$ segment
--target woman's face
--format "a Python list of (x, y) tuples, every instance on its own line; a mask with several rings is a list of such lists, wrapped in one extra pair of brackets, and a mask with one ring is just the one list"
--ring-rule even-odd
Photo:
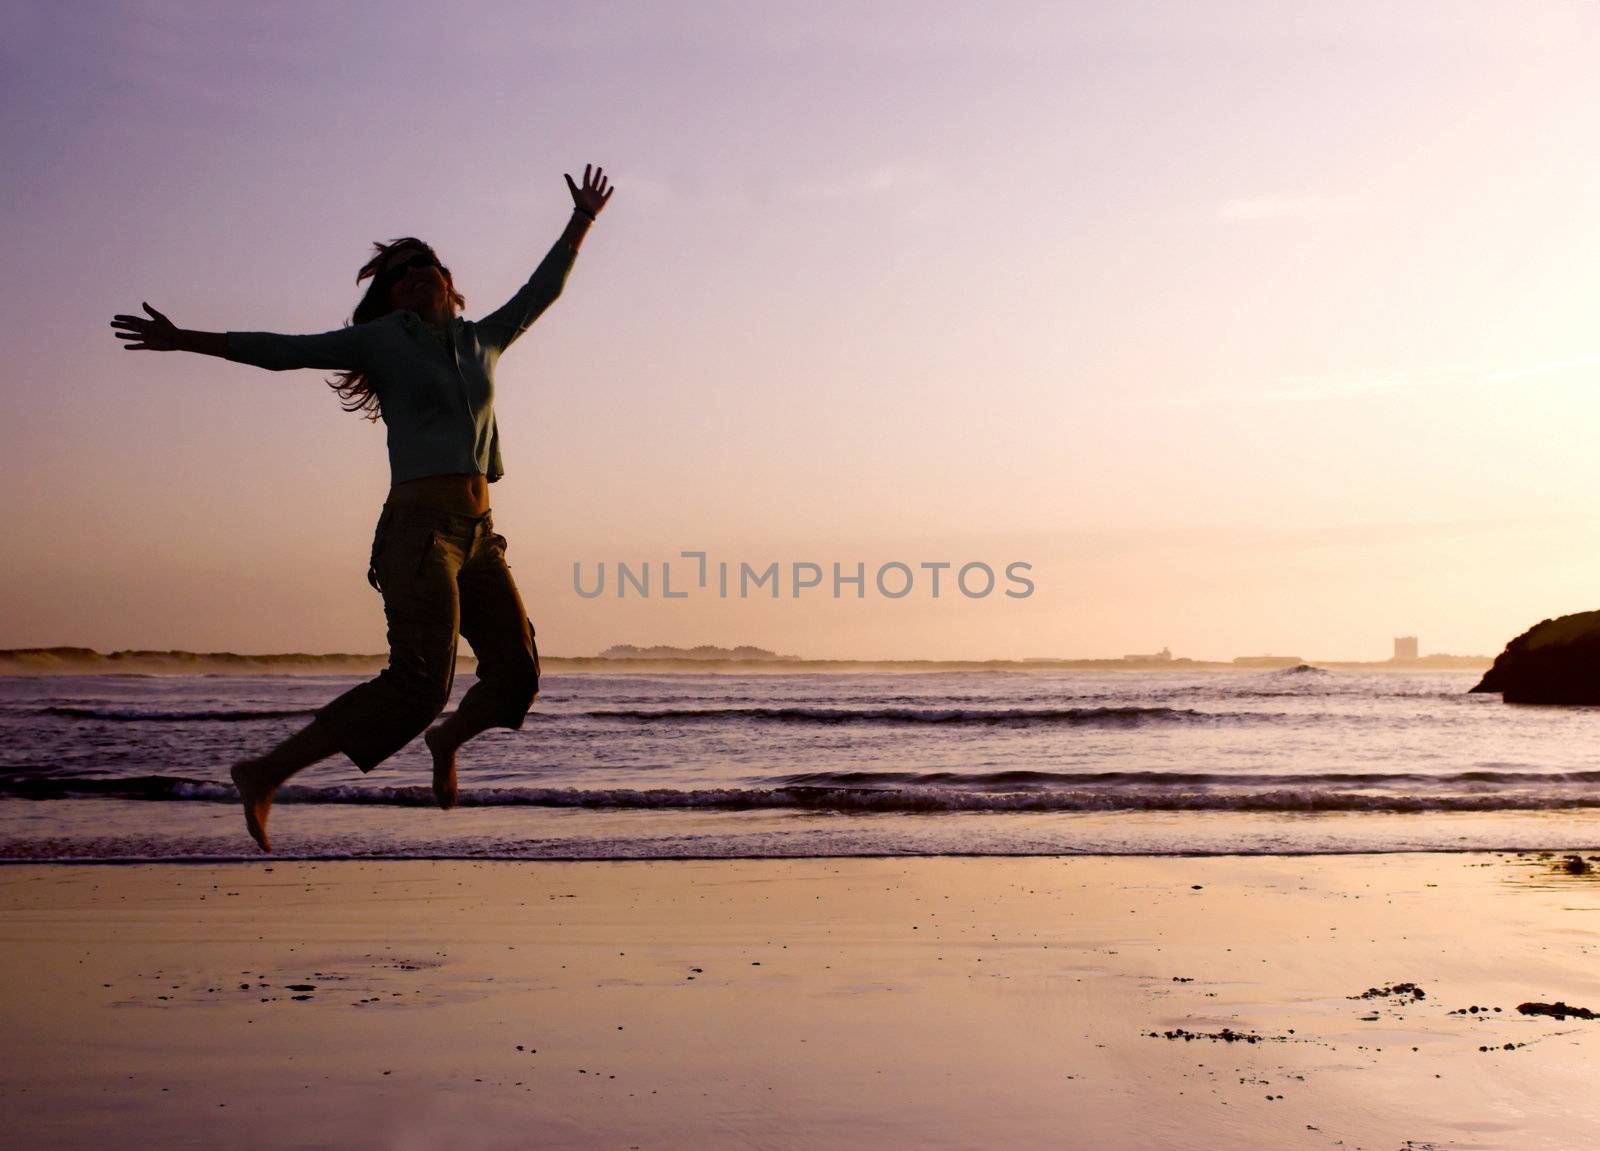
[(389, 282), (389, 304), (396, 310), (407, 309), (420, 314), (437, 311), (450, 312), (450, 284), (434, 256), (426, 249), (414, 246), (396, 247), (388, 253), (378, 274)]

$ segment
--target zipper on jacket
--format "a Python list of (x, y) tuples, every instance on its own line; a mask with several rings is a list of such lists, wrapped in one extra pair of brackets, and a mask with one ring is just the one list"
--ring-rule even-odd
[(470, 392), (461, 369), (454, 320), (448, 330), (450, 351), (460, 386), (465, 414), (469, 424), (469, 446), (475, 462), (477, 453), (476, 434), (476, 420), (470, 397)]

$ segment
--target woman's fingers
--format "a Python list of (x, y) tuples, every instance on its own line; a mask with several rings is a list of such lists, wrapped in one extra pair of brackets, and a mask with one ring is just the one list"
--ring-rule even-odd
[(564, 177), (575, 202), (588, 211), (598, 211), (608, 200), (613, 189), (602, 167), (586, 164), (581, 188), (574, 180), (571, 174), (564, 173)]
[(149, 335), (161, 330), (174, 328), (170, 319), (146, 303), (141, 304), (150, 316), (116, 314), (110, 324), (121, 333), (131, 333), (139, 335)]
[(166, 317), (145, 303), (144, 308), (151, 313), (151, 317), (122, 314), (115, 315), (110, 325), (124, 350), (149, 350), (160, 351), (171, 350), (176, 347), (173, 337), (174, 327)]

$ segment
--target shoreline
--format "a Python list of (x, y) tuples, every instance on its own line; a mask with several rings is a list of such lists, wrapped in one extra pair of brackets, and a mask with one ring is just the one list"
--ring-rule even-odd
[(447, 814), (417, 806), (284, 802), (273, 810), (274, 855), (259, 855), (245, 835), (237, 801), (163, 802), (129, 799), (13, 800), (0, 800), (0, 863), (105, 862), (126, 865), (157, 860), (185, 863), (316, 860), (327, 861), (588, 862), (722, 860), (1003, 860), (1275, 858), (1292, 859), (1473, 853), (1583, 853), (1600, 850), (1600, 809), (1479, 812), (1125, 811), (1030, 814), (1008, 812), (866, 813), (779, 811), (618, 810), (513, 806), (461, 806)]
[[(980, 659), (976, 660), (894, 659), (763, 658), (753, 659), (627, 657), (541, 655), (541, 666), (546, 673), (615, 675), (640, 674), (719, 674), (723, 675), (982, 672), (1030, 673), (1059, 671), (1128, 672), (1222, 671), (1256, 673), (1307, 667), (1333, 671), (1396, 672), (1452, 671), (1485, 673), (1494, 662), (1494, 657), (1437, 654), (1410, 660), (1304, 660), (1288, 657), (1242, 657), (1238, 660), (1089, 658)], [(58, 676), (264, 676), (369, 675), (387, 666), (387, 654), (246, 653), (130, 650), (105, 653), (83, 648), (0, 648), (0, 677), (35, 678)], [(469, 671), (477, 665), (472, 655), (458, 657), (458, 670)]]
[(1531, 862), (1593, 856), (1592, 863), (1600, 864), (1600, 841), (1555, 847), (1446, 847), (1424, 846), (1373, 850), (1369, 848), (1250, 851), (1208, 850), (1152, 850), (1061, 852), (982, 851), (922, 853), (866, 852), (850, 854), (791, 854), (557, 855), (526, 857), (439, 853), (425, 854), (291, 854), (241, 853), (236, 856), (152, 856), (31, 858), (0, 856), (0, 868), (41, 867), (232, 866), (283, 863), (349, 864), (458, 863), (494, 865), (546, 865), (758, 863), (892, 862), (988, 860), (996, 861), (1229, 860), (1334, 860), (1366, 858), (1485, 855)]

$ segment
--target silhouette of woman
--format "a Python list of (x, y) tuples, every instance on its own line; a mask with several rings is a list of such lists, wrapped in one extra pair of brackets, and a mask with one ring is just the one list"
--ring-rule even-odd
[(505, 305), (473, 324), (456, 315), (464, 300), (431, 247), (412, 236), (381, 244), (356, 279), (372, 281), (347, 327), (317, 335), (184, 331), (145, 302), (147, 316), (117, 315), (111, 325), (127, 350), (187, 351), (218, 356), (272, 370), (315, 368), (340, 372), (334, 385), (347, 408), (386, 422), (392, 485), (376, 529), (368, 578), (383, 595), (390, 651), (386, 670), (322, 707), (310, 724), (259, 758), (242, 760), (230, 769), (244, 807), (247, 829), (263, 851), (271, 851), (266, 827), (274, 794), (294, 773), (341, 751), (365, 773), (410, 742), (440, 714), (450, 695), (459, 636), (465, 636), (478, 658), (478, 678), (455, 711), (423, 736), (432, 756), (434, 794), (441, 808), (453, 807), (457, 799), (456, 751), (489, 727), (519, 728), (538, 691), (539, 667), (534, 632), (505, 561), (505, 539), (492, 531), (487, 486), (502, 475), (493, 399), (493, 369), (501, 353), (558, 297), (587, 230), (612, 195), (604, 170), (586, 165), (581, 187), (565, 176), (574, 205), (571, 221), (526, 284)]

